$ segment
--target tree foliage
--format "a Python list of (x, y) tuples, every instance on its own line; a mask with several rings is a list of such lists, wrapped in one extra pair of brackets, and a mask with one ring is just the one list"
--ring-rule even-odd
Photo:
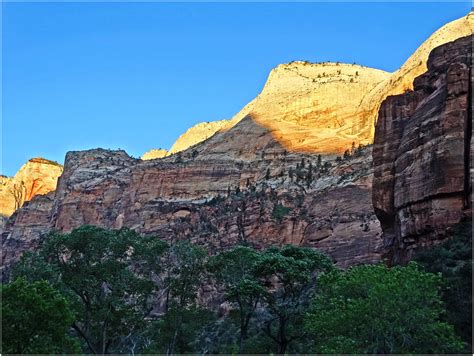
[(88, 351), (94, 353), (122, 352), (128, 349), (128, 342), (144, 325), (144, 319), (151, 310), (153, 298), (157, 285), (151, 280), (161, 269), (161, 257), (168, 246), (164, 242), (152, 237), (143, 237), (128, 229), (108, 230), (92, 226), (82, 226), (67, 234), (53, 232), (46, 240), (38, 254), (26, 256), (20, 263), (14, 275), (22, 275), (31, 279), (41, 279), (48, 277), (68, 299), (77, 316), (72, 327), (85, 344)]
[(455, 334), (451, 325), (440, 320), (444, 307), (439, 294), (440, 276), (422, 271), (414, 262), (405, 267), (395, 267), (391, 268), (381, 265), (372, 266), (368, 265), (351, 268), (346, 272), (336, 271), (320, 277), (320, 293), (316, 296), (306, 318), (306, 328), (315, 338), (317, 346), (315, 351), (323, 353), (345, 353), (351, 350), (356, 353), (454, 353), (462, 350), (463, 344)]
[(67, 333), (74, 320), (74, 315), (66, 299), (46, 281), (39, 281), (29, 284), (23, 277), (1, 287), (2, 309), (2, 353), (11, 354), (29, 354), (34, 353), (38, 354), (59, 353), (66, 351), (73, 353), (79, 351), (79, 344)]
[(254, 267), (254, 273), (260, 281), (266, 288), (263, 298), (267, 313), (263, 323), (263, 330), (276, 344), (276, 352), (284, 354), (292, 342), (305, 336), (301, 326), (304, 314), (315, 289), (317, 277), (322, 273), (328, 272), (333, 268), (332, 263), (328, 257), (313, 249), (288, 245), (281, 248), (270, 248), (265, 251)]
[(215, 256), (209, 261), (208, 268), (213, 275), (219, 285), (225, 289), (225, 299), (230, 302), (235, 304), (238, 310), (239, 318), (239, 353), (244, 352), (244, 344), (248, 337), (248, 331), (250, 326), (250, 322), (265, 291), (263, 287), (259, 284), (254, 275), (255, 264), (258, 262), (260, 255), (257, 251), (251, 248), (242, 246), (238, 246), (228, 251), (225, 251)]
[(426, 271), (434, 273), (441, 273), (442, 277), (441, 288), (441, 292), (442, 298), (445, 303), (447, 311), (443, 317), (447, 321), (452, 324), (457, 332), (467, 344), (465, 352), (472, 352), (472, 221), (466, 221), (461, 223), (454, 227), (451, 238), (445, 243), (439, 246), (426, 250), (422, 251), (415, 256), (415, 260), (423, 266)]
[(205, 250), (186, 241), (182, 241), (172, 246), (166, 260), (166, 268), (165, 288), (167, 289), (166, 308), (166, 313), (160, 326), (159, 344), (166, 348), (161, 351), (169, 354), (190, 352), (189, 344), (194, 338), (198, 328), (198, 325), (202, 325), (202, 321), (207, 320), (209, 317), (204, 309), (200, 308), (196, 303), (198, 290), (203, 281), (207, 254)]
[[(38, 253), (26, 253), (13, 270), (13, 282), (3, 287), (4, 339), (3, 352), (28, 352), (61, 353), (78, 351), (73, 339), (80, 340), (82, 351), (89, 353), (230, 353), (305, 353), (309, 351), (327, 353), (442, 353), (463, 351), (463, 344), (455, 334), (451, 322), (460, 332), (470, 326), (466, 310), (471, 307), (470, 277), (471, 273), (470, 238), (467, 227), (461, 236), (444, 245), (420, 255), (418, 259), (431, 274), (413, 263), (405, 267), (392, 267), (363, 265), (344, 271), (338, 270), (327, 256), (313, 249), (289, 245), (258, 250), (245, 246), (236, 246), (211, 256), (207, 251), (187, 241), (177, 242), (169, 246), (158, 238), (141, 236), (128, 229), (108, 230), (91, 226), (83, 226), (67, 234), (53, 233), (46, 237)], [(449, 313), (445, 313), (443, 301), (447, 303)]]

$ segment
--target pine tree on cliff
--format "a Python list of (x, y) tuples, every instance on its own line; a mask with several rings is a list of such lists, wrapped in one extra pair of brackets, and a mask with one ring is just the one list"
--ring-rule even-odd
[(343, 157), (345, 160), (349, 158), (350, 157), (350, 153), (349, 150), (345, 150), (343, 156)]
[(309, 188), (313, 180), (313, 168), (311, 163), (310, 161), (308, 168), (308, 172), (306, 177), (307, 183), (307, 187)]

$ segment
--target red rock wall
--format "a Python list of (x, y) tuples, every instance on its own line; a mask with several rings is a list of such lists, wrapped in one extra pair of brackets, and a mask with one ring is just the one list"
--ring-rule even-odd
[[(310, 161), (317, 167), (317, 156), (278, 152), (276, 146), (270, 146), (273, 152), (248, 161), (218, 158), (192, 159), (184, 152), (180, 163), (171, 158), (147, 161), (135, 160), (122, 151), (93, 150), (67, 153), (64, 170), (54, 196), (41, 208), (42, 199), (36, 198), (12, 216), (3, 235), (4, 264), (6, 271), (25, 250), (34, 250), (47, 232), (53, 229), (66, 232), (83, 224), (92, 224), (110, 228), (129, 227), (142, 234), (153, 235), (168, 241), (186, 239), (206, 247), (212, 252), (224, 249), (243, 241), (257, 248), (262, 248), (272, 245), (293, 244), (314, 247), (326, 252), (342, 267), (360, 263), (380, 262), (381, 238), (380, 226), (371, 206), (371, 151), (368, 147), (358, 156), (333, 165), (327, 172), (319, 172), (314, 168), (314, 181), (308, 186), (307, 181), (290, 180), (288, 171), (305, 159), (307, 168)], [(274, 209), (279, 204), (289, 209), (282, 217), (275, 217)], [(235, 192), (239, 185), (240, 193)]]
[(418, 248), (439, 243), (443, 240), (449, 227), (466, 217), (470, 217), (471, 209), (470, 194), (472, 189), (470, 175), (471, 164), (470, 159), (472, 147), (472, 49), (472, 35), (433, 49), (428, 61), (428, 71), (414, 80), (414, 90), (401, 95), (388, 97), (382, 104), (376, 126), (373, 154), (374, 170), (373, 195), (373, 206), (382, 226), (385, 251), (385, 255), (390, 263), (403, 263), (410, 259), (412, 252)]

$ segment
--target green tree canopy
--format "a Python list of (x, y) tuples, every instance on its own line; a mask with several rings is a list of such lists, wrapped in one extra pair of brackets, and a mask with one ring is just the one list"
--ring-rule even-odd
[(381, 265), (365, 265), (352, 268), (345, 272), (335, 271), (320, 277), (320, 291), (313, 301), (312, 306), (306, 317), (306, 328), (313, 336), (317, 344), (316, 352), (325, 353), (452, 353), (462, 351), (463, 344), (455, 335), (452, 326), (439, 320), (444, 308), (439, 294), (440, 276), (422, 271), (415, 263), (411, 263), (406, 267), (395, 267), (391, 268)]
[(67, 296), (77, 317), (73, 324), (74, 329), (84, 342), (88, 351), (92, 353), (124, 352), (128, 350), (128, 343), (144, 325), (144, 318), (150, 313), (154, 293), (158, 287), (156, 280), (161, 270), (162, 255), (167, 248), (167, 244), (155, 237), (142, 237), (130, 229), (110, 230), (84, 225), (67, 234), (54, 232), (49, 235), (38, 253), (26, 255), (15, 269), (14, 276), (23, 275), (31, 280), (49, 278), (53, 284)]
[(59, 353), (67, 352), (72, 353), (79, 351), (79, 343), (67, 334), (74, 320), (74, 315), (66, 299), (46, 281), (39, 281), (29, 284), (23, 277), (1, 287), (2, 309), (2, 353), (23, 354), (29, 354), (34, 353), (38, 354)]
[(164, 287), (166, 292), (165, 309), (165, 314), (159, 322), (155, 323), (153, 332), (155, 336), (147, 352), (172, 354), (192, 352), (191, 346), (200, 329), (212, 318), (212, 313), (200, 307), (197, 303), (197, 297), (200, 286), (203, 284), (207, 254), (205, 250), (186, 241), (181, 241), (171, 246), (164, 263), (165, 277)]
[(467, 221), (459, 224), (453, 228), (451, 239), (441, 245), (422, 251), (415, 256), (415, 260), (423, 266), (425, 270), (429, 272), (442, 274), (441, 292), (442, 298), (446, 306), (447, 312), (444, 316), (445, 320), (454, 325), (456, 331), (463, 339), (467, 343), (465, 352), (472, 353), (472, 221)]
[(252, 248), (241, 246), (237, 246), (230, 250), (221, 253), (211, 258), (208, 264), (208, 268), (211, 272), (219, 285), (225, 289), (225, 296), (226, 300), (237, 305), (239, 317), (239, 353), (244, 352), (244, 345), (245, 341), (248, 337), (248, 331), (250, 322), (265, 290), (254, 276), (254, 268), (260, 257), (260, 253)]
[(284, 354), (291, 343), (296, 340), (304, 338), (304, 331), (301, 327), (304, 314), (311, 298), (315, 290), (317, 277), (322, 273), (332, 270), (333, 264), (327, 256), (313, 249), (287, 245), (281, 248), (270, 248), (265, 251), (254, 267), (254, 273), (259, 279), (260, 283), (266, 287), (266, 291), (263, 296), (264, 304), (268, 313), (263, 322), (263, 330), (277, 345), (277, 352)]

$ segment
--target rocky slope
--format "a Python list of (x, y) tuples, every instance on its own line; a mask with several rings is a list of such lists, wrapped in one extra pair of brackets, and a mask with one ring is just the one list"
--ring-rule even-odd
[(373, 154), (374, 168), (373, 203), (384, 232), (384, 241), (388, 257), (392, 264), (407, 261), (415, 249), (442, 241), (449, 226), (458, 222), (465, 216), (471, 218), (471, 173), (472, 167), (471, 152), (474, 148), (472, 141), (472, 36), (468, 36), (436, 48), (430, 55), (427, 63), (428, 71), (414, 80), (414, 90), (401, 95), (388, 97), (382, 104), (376, 128)]
[[(261, 93), (230, 120), (199, 123), (182, 134), (170, 149), (169, 154), (183, 151), (217, 134), (225, 134), (240, 121), (252, 117), (256, 124), (269, 131), (279, 144), (288, 150), (305, 153), (342, 153), (345, 149), (350, 148), (353, 142), (367, 144), (369, 141), (365, 111), (356, 109), (366, 94), (375, 88), (380, 83), (389, 77), (389, 73), (383, 71), (357, 65), (326, 63), (293, 62), (280, 65), (272, 70)], [(251, 140), (246, 142), (246, 146), (255, 142)]]
[(10, 216), (13, 212), (22, 206), (26, 202), (32, 199), (35, 195), (46, 194), (56, 189), (57, 180), (62, 172), (62, 166), (58, 163), (41, 158), (33, 158), (23, 165), (14, 177), (10, 177), (0, 176), (0, 215), (6, 217)]
[[(393, 72), (386, 80), (380, 83), (369, 93), (364, 98), (360, 106), (366, 110), (372, 124), (370, 129), (373, 129), (382, 101), (389, 96), (401, 94), (408, 90), (412, 90), (415, 78), (427, 71), (427, 63), (429, 55), (433, 49), (441, 45), (472, 34), (474, 30), (474, 12), (471, 12), (463, 17), (447, 24), (436, 31), (425, 41), (416, 50), (397, 71)], [(374, 135), (373, 130), (370, 136), (373, 141)]]

